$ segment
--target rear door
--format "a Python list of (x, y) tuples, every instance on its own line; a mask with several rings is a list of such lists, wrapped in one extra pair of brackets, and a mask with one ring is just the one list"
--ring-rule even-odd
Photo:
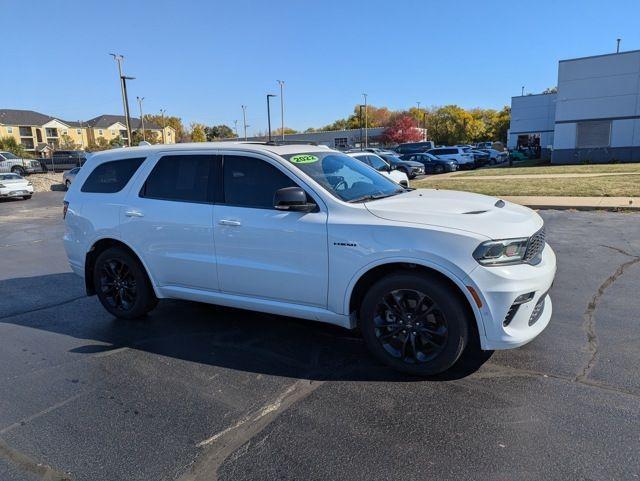
[(215, 155), (201, 152), (159, 153), (145, 166), (145, 172), (141, 172), (130, 192), (126, 204), (121, 213), (121, 230), (123, 239), (130, 243), (142, 258), (158, 285), (205, 290), (217, 290), (218, 286), (212, 225), (213, 209), (213, 191), (215, 187), (216, 170)]

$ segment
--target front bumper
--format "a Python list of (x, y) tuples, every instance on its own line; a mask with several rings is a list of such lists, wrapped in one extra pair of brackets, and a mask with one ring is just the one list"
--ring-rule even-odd
[[(466, 280), (468, 286), (473, 287), (481, 297), (482, 303), (481, 313), (484, 332), (480, 329), (481, 347), (486, 350), (515, 348), (530, 342), (543, 331), (550, 321), (552, 312), (552, 303), (548, 293), (554, 280), (556, 271), (556, 255), (547, 243), (542, 253), (542, 261), (537, 265), (522, 264), (510, 266), (494, 267), (479, 266), (470, 273)], [(532, 299), (519, 305), (514, 316), (509, 312), (518, 296), (533, 293)], [(542, 310), (534, 313), (536, 306)]]

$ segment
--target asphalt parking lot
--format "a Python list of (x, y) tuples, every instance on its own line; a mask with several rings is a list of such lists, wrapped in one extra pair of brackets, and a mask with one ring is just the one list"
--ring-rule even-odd
[(559, 271), (552, 293), (555, 313), (548, 328), (534, 341), (521, 349), (484, 354), (471, 351), (449, 374), (428, 380), (412, 379), (394, 373), (369, 357), (357, 335), (334, 327), (275, 316), (185, 302), (163, 301), (147, 320), (132, 322), (112, 319), (94, 297), (85, 297), (80, 279), (70, 273), (62, 246), (62, 192), (36, 194), (31, 201), (0, 201), (0, 480), (325, 480), (454, 479), (459, 480), (636, 479), (640, 477), (640, 313), (640, 215), (630, 213), (543, 211), (549, 241), (558, 255)]

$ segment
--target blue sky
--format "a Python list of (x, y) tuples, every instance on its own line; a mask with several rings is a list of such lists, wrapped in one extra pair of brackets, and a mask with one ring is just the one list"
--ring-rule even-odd
[[(637, 0), (604, 2), (596, 0), (480, 1), (376, 1), (190, 1), (48, 1), (0, 0), (4, 28), (3, 73), (0, 77), (0, 108), (32, 109), (70, 120), (85, 119), (104, 113), (121, 113), (122, 108), (115, 64), (108, 52), (117, 52), (125, 55), (125, 74), (137, 77), (130, 85), (130, 106), (137, 115), (136, 95), (145, 96), (145, 112), (157, 112), (161, 107), (189, 122), (241, 124), (241, 104), (248, 105), (249, 132), (266, 129), (265, 93), (278, 93), (277, 79), (285, 79), (286, 125), (298, 129), (321, 126), (350, 113), (366, 91), (372, 105), (406, 109), (419, 101), (425, 106), (455, 103), (465, 107), (502, 108), (524, 85), (526, 92), (536, 93), (557, 83), (557, 60), (613, 52), (617, 36), (622, 38), (622, 50), (640, 49), (640, 4)], [(279, 111), (276, 107), (272, 120), (279, 126)]]

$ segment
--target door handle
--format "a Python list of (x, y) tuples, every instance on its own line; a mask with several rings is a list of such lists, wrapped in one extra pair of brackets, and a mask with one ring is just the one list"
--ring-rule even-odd
[(217, 222), (221, 225), (230, 226), (241, 226), (241, 222), (237, 220), (226, 219), (222, 219)]
[(125, 216), (130, 217), (143, 217), (144, 215), (143, 213), (137, 210), (129, 210), (125, 211)]

